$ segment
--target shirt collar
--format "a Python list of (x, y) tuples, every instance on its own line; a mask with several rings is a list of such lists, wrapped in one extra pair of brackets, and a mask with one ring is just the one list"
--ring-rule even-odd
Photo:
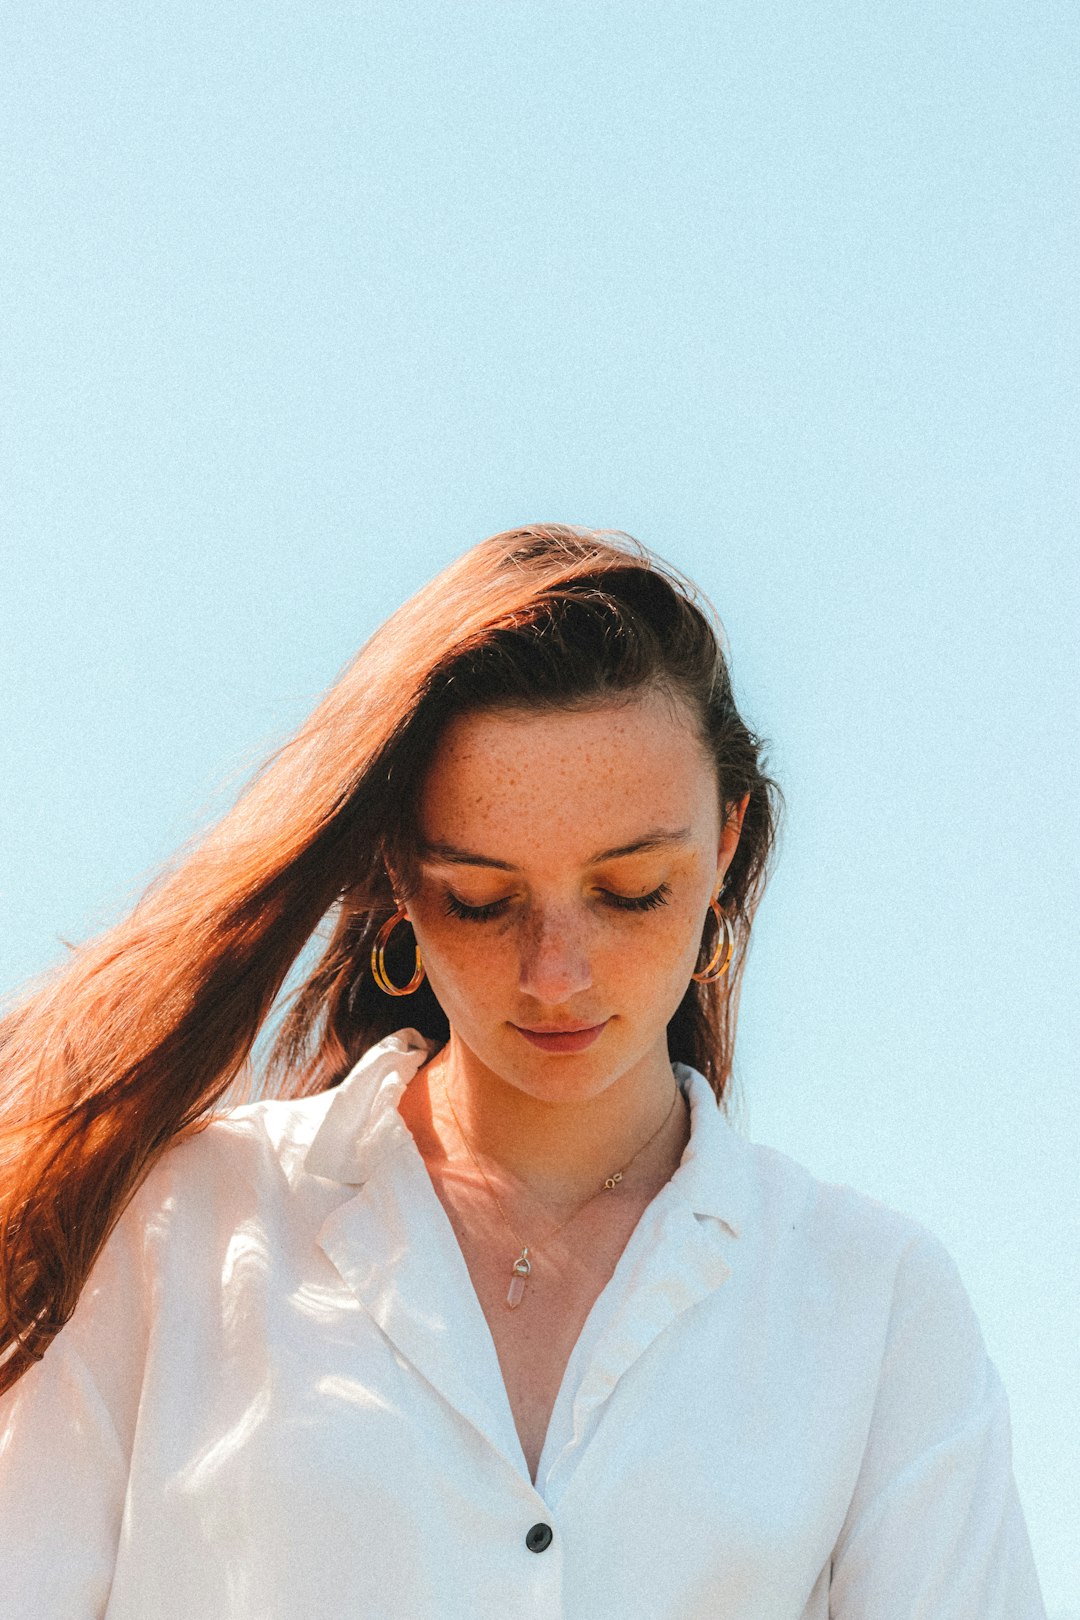
[(400, 1097), (431, 1049), (424, 1037), (411, 1027), (395, 1032), (371, 1047), (335, 1088), (335, 1094), (307, 1151), (303, 1167), (310, 1173), (350, 1184), (360, 1184), (369, 1179), (380, 1159), (412, 1138), (397, 1109)]
[(690, 1136), (680, 1164), (669, 1184), (687, 1200), (696, 1214), (718, 1218), (738, 1237), (743, 1230), (748, 1216), (752, 1187), (752, 1144), (735, 1130), (720, 1106), (708, 1081), (698, 1070), (677, 1060), (672, 1066), (675, 1077), (690, 1105)]
[[(412, 1139), (397, 1108), (402, 1094), (432, 1047), (413, 1027), (396, 1031), (371, 1047), (338, 1085), (303, 1161), (306, 1172), (350, 1184), (361, 1184), (370, 1178), (379, 1162)], [(675, 1079), (689, 1101), (691, 1134), (682, 1159), (670, 1183), (697, 1214), (719, 1218), (738, 1237), (745, 1224), (751, 1190), (750, 1143), (736, 1132), (721, 1109), (707, 1080), (699, 1071), (680, 1061), (672, 1064)]]

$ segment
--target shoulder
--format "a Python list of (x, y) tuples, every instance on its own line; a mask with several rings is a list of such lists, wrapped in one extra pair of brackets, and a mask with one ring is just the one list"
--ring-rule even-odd
[(752, 1166), (759, 1215), (772, 1226), (785, 1225), (795, 1233), (812, 1234), (821, 1246), (896, 1255), (923, 1240), (933, 1246), (938, 1241), (921, 1221), (849, 1184), (827, 1180), (777, 1148), (741, 1138)]
[(943, 1241), (921, 1221), (848, 1184), (828, 1181), (778, 1149), (740, 1138), (749, 1167), (756, 1235), (769, 1253), (786, 1258), (790, 1272), (804, 1280), (805, 1285), (835, 1301), (846, 1301), (854, 1312), (874, 1317), (887, 1340), (909, 1333), (922, 1333), (932, 1338), (961, 1335), (974, 1355), (981, 1353), (979, 1329), (955, 1261)]
[(700, 1072), (683, 1065), (675, 1070), (692, 1103), (691, 1142), (677, 1177), (699, 1213), (718, 1217), (735, 1236), (741, 1274), (751, 1280), (760, 1300), (771, 1297), (779, 1308), (785, 1300), (801, 1299), (825, 1313), (832, 1309), (880, 1317), (889, 1311), (894, 1294), (936, 1285), (947, 1292), (957, 1284), (956, 1269), (944, 1246), (921, 1221), (848, 1184), (826, 1180), (782, 1150), (754, 1140), (717, 1102)]
[(233, 1233), (258, 1225), (268, 1229), (290, 1218), (296, 1184), (302, 1180), (303, 1158), (334, 1096), (334, 1091), (296, 1100), (266, 1099), (238, 1106), (210, 1116), (198, 1128), (168, 1144), (143, 1177), (116, 1220), (88, 1280), (92, 1294), (98, 1286), (116, 1290), (123, 1276), (127, 1289), (136, 1284), (146, 1294), (154, 1297), (168, 1272), (203, 1262), (213, 1267)]
[[(276, 1204), (297, 1209), (313, 1199), (317, 1204), (331, 1188), (354, 1179), (354, 1146), (367, 1135), (373, 1101), (381, 1086), (411, 1072), (428, 1049), (422, 1037), (410, 1028), (390, 1035), (366, 1050), (339, 1084), (302, 1098), (263, 1098), (217, 1112), (167, 1147), (144, 1179), (133, 1202), (140, 1218), (151, 1222), (213, 1219), (232, 1223), (256, 1206), (269, 1212)], [(310, 1153), (318, 1137), (326, 1151), (318, 1161)]]

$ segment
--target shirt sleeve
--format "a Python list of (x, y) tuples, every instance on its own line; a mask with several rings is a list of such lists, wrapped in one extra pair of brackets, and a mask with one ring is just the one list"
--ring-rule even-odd
[(899, 1268), (871, 1428), (851, 1506), (833, 1555), (829, 1613), (833, 1620), (1040, 1620), (1046, 1617), (1012, 1469), (1011, 1433), (1007, 1399), (954, 1262), (936, 1237), (923, 1232), (908, 1245)]
[(118, 1547), (145, 1350), (141, 1244), (130, 1206), (110, 1235), (91, 1272), (72, 1315), (42, 1355), (0, 1399), (0, 1561), (3, 1620), (96, 1620), (106, 1612)]

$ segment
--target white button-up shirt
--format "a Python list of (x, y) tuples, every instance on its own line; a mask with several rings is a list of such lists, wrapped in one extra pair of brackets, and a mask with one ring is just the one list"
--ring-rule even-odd
[(298, 1101), (270, 1099), (233, 1109), (162, 1155), (113, 1230), (68, 1324), (0, 1405), (0, 1613), (8, 1620), (375, 1620), (1039, 1620), (1045, 1616), (1012, 1473), (1007, 1402), (954, 1264), (939, 1242), (917, 1223), (848, 1188), (822, 1183), (788, 1158), (735, 1132), (697, 1070), (674, 1065), (691, 1107), (691, 1136), (679, 1168), (642, 1215), (568, 1362), (533, 1485), (519, 1442), (493, 1342), (456, 1238), (396, 1104), (428, 1050), (408, 1029), (375, 1045), (336, 1089)]

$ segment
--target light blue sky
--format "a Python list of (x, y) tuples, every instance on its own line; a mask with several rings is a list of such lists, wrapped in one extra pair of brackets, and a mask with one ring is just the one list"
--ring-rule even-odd
[(377, 622), (439, 566), (483, 535), (531, 519), (626, 528), (700, 580), (732, 640), (735, 686), (789, 797), (787, 832), (748, 968), (737, 1064), (750, 1134), (923, 1219), (955, 1254), (1011, 1397), (1017, 1473), (1050, 1613), (1080, 1613), (1080, 1419), (1077, 774), (1077, 27), (1072, 4), (685, 3), (209, 4), (42, 1), (0, 16), (2, 508), (0, 989), (9, 989), (120, 912), (156, 867), (301, 719)]

